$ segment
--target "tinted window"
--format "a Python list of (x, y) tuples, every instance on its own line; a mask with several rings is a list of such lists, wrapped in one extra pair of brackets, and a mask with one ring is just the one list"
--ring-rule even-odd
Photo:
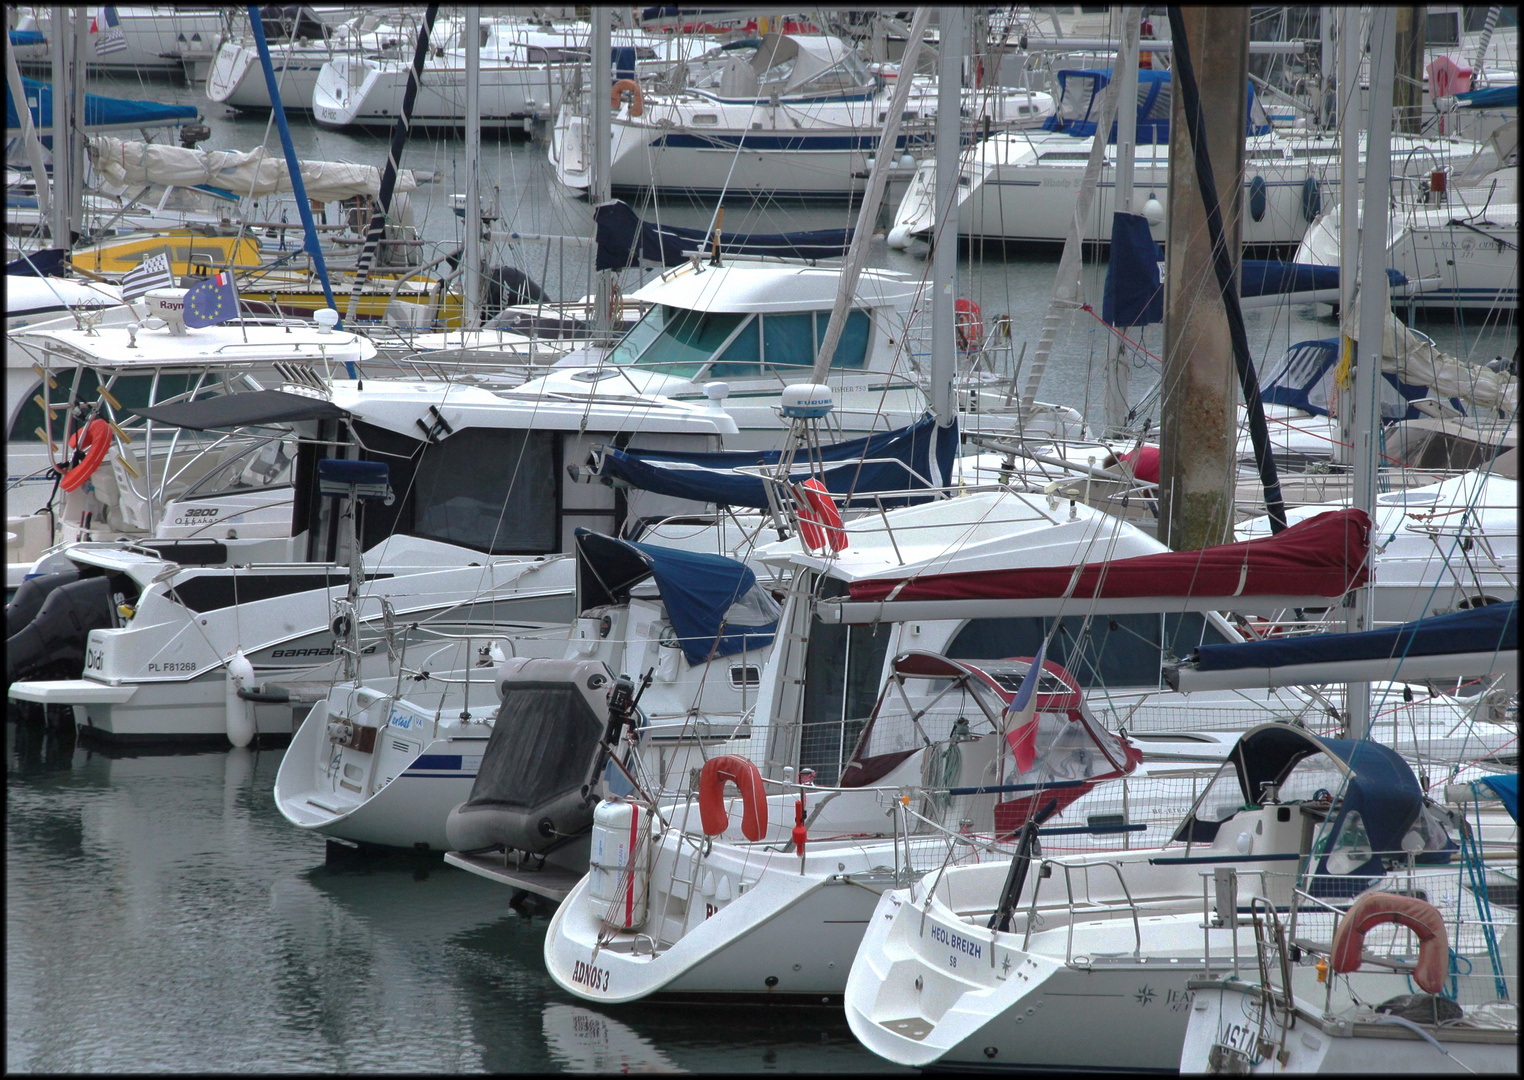
[(757, 319), (752, 318), (732, 341), (720, 358), (710, 368), (708, 376), (715, 379), (734, 378), (754, 378), (762, 375), (760, 332)]
[(766, 363), (771, 367), (789, 366), (812, 367), (814, 362), (815, 342), (813, 336), (813, 316), (810, 312), (800, 314), (768, 315), (763, 318), (763, 331)]
[[(890, 627), (882, 624), (864, 626), (826, 625), (817, 619), (812, 622), (806, 660), (803, 727), (800, 743), (800, 767), (815, 768), (817, 783), (834, 785), (855, 745), (877, 698), (890, 636)], [(824, 595), (842, 594), (841, 582), (829, 578), (823, 591)]]
[(735, 313), (707, 313), (671, 307), (665, 307), (663, 331), (640, 356), (637, 362), (639, 366), (656, 368), (668, 374), (692, 378), (749, 316)]
[[(862, 368), (865, 363), (870, 322), (867, 312), (859, 310), (849, 312), (835, 351), (831, 365), (832, 369), (851, 368)], [(824, 340), (829, 321), (829, 314), (821, 311), (816, 318), (817, 351)]]
[[(1047, 657), (1070, 670), (1081, 687), (1156, 687), (1160, 685), (1161, 617), (1156, 614), (1135, 614), (1091, 618), (1088, 632), (1083, 632), (1084, 616), (1066, 616), (1050, 642)], [(956, 635), (945, 652), (952, 658), (975, 660), (1034, 655), (1055, 620), (1041, 617), (970, 620)]]
[[(153, 374), (120, 376), (111, 384), (110, 391), (123, 407), (114, 417), (119, 424), (143, 424), (140, 418), (127, 416), (126, 411), (151, 404), (151, 397), (159, 403), (186, 395), (201, 381), (195, 397), (204, 398), (220, 395), (223, 391), (220, 376), (183, 373), (160, 374), (157, 394), (153, 394)], [(8, 437), (11, 441), (41, 442), (35, 430), (43, 426), (42, 409), (33, 398), (44, 393), (43, 383), (39, 380), (30, 390), (13, 423)], [(56, 443), (63, 430), (65, 404), (69, 400), (77, 368), (52, 373), (57, 388), (48, 389), (45, 396), (56, 414), (51, 429)], [(74, 400), (93, 404), (98, 398), (99, 379), (96, 370), (88, 368), (80, 372), (79, 388)]]
[(557, 457), (554, 433), (467, 428), (433, 446), (358, 422), (354, 426), (365, 447), (364, 459), (386, 462), (397, 501), (389, 508), (378, 501), (367, 504), (363, 523), (364, 547), (369, 548), (395, 531), (459, 545), (494, 554), (543, 554), (559, 551)]

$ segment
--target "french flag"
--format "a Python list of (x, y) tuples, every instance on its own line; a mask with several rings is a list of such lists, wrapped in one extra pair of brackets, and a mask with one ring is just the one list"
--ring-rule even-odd
[[(120, 26), (115, 6), (104, 6), (98, 19), (92, 19), (91, 33), (98, 35), (95, 42), (96, 55), (103, 55), (128, 48), (124, 33)], [(100, 25), (103, 21), (104, 27)]]
[(1023, 774), (1030, 770), (1036, 758), (1036, 739), (1038, 727), (1035, 716), (1039, 676), (1043, 668), (1047, 641), (1045, 637), (1038, 650), (1037, 654), (1005, 713), (1005, 725), (1006, 737), (1015, 756), (1018, 771)]

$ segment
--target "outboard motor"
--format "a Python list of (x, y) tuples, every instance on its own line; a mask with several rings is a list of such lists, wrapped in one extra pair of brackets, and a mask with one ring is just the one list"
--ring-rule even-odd
[(116, 625), (116, 615), (112, 597), (112, 583), (107, 576), (95, 576), (59, 585), (45, 599), (35, 618), (18, 632), (8, 637), (6, 649), (7, 684), (26, 678), (56, 664), (67, 665), (77, 677), (81, 672), (90, 630), (110, 628)]
[(30, 577), (22, 582), (6, 608), (7, 627), (6, 636), (11, 638), (35, 619), (49, 595), (58, 588), (80, 579), (80, 572), (75, 569)]
[(470, 852), (500, 846), (540, 855), (590, 831), (598, 795), (590, 792), (590, 772), (603, 767), (605, 732), (612, 724), (608, 695), (613, 679), (602, 661), (512, 658), (499, 665), (496, 678), (500, 708), (468, 801), (451, 811), (445, 827), (451, 849)]

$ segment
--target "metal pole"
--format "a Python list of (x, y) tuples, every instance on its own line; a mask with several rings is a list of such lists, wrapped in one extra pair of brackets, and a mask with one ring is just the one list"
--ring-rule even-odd
[[(1367, 124), (1365, 193), (1360, 252), (1359, 344), (1354, 385), (1355, 408), (1354, 477), (1351, 505), (1373, 514), (1376, 496), (1377, 462), (1380, 436), (1379, 397), (1384, 331), (1388, 314), (1387, 235), (1393, 108), (1391, 96), (1374, 90), (1391, 84), (1396, 60), (1396, 22), (1392, 8), (1373, 8), (1370, 38), (1370, 113)], [(1349, 684), (1349, 737), (1359, 739), (1368, 735), (1370, 724), (1370, 683)], [(1370, 630), (1370, 587), (1354, 590), (1355, 630)]]
[[(1131, 214), (1135, 165), (1138, 71), (1141, 8), (1130, 6), (1121, 9), (1120, 48), (1113, 75), (1119, 83), (1116, 119), (1117, 133), (1114, 211)], [(1105, 387), (1105, 412), (1107, 428), (1111, 434), (1119, 434), (1127, 422), (1130, 358), (1123, 356), (1120, 335), (1108, 335)]]
[(481, 123), (479, 93), (480, 77), (480, 7), (469, 6), (464, 9), (466, 101), (465, 131), (467, 179), (466, 184), (464, 221), (465, 225), (462, 330), (475, 329), (480, 319), (482, 255), (481, 247), (480, 166)]
[[(1359, 71), (1362, 53), (1363, 17), (1360, 9), (1352, 6), (1339, 9), (1339, 60), (1335, 96), (1340, 138), (1340, 274), (1339, 285), (1341, 318), (1353, 310), (1358, 262), (1359, 168), (1359, 138), (1362, 115), (1359, 99)], [(1337, 383), (1340, 442), (1335, 448), (1335, 459), (1347, 463), (1354, 436), (1354, 413), (1347, 395), (1349, 384), (1348, 373), (1353, 364), (1353, 339), (1341, 332), (1341, 377)]]
[(67, 250), (73, 246), (69, 233), (69, 169), (68, 164), (69, 126), (68, 91), (73, 30), (68, 8), (56, 5), (52, 12), (51, 24), (52, 42), (52, 85), (50, 89), (52, 141), (51, 145), (53, 213), (50, 228), (53, 246)]
[[(358, 261), (345, 316), (346, 321), (354, 319), (361, 290), (368, 279), (370, 268), (384, 231), (385, 216), (389, 210), (399, 162), (408, 139), (412, 113), (429, 49), (429, 42), (440, 5), (431, 2), (426, 10), (423, 24), (420, 28), (400, 114), (392, 136), (387, 163), (381, 179), (378, 204), (372, 216)], [(271, 83), (271, 96), (284, 141), (286, 137), (286, 126), (278, 101), (278, 93), (267, 67), (267, 78)], [(261, 28), (256, 30), (256, 37), (260, 45), (262, 59), (267, 64), (263, 32)], [(299, 191), (298, 204), (303, 208), (304, 224), (310, 219), (310, 209)], [(331, 292), (328, 288), (325, 274), (325, 289), (332, 307)], [(251, 24), (257, 25), (255, 14), (251, 14)], [(310, 245), (316, 247), (315, 238)]]
[(930, 371), (930, 405), (940, 427), (952, 424), (957, 413), (952, 388), (957, 364), (954, 329), (958, 248), (958, 195), (960, 191), (962, 64), (966, 49), (964, 40), (965, 8), (950, 6), (939, 10), (938, 109), (936, 123), (936, 206), (932, 278), (933, 293), (932, 316), (933, 338)]
[(52, 211), (52, 201), (46, 166), (38, 134), (27, 99), (25, 88), (13, 51), (8, 48), (5, 52), (6, 77), (17, 112), (22, 132), (22, 139), (32, 171), (38, 200), (39, 222), (49, 222)]
[(69, 180), (67, 209), (69, 217), (70, 245), (83, 231), (84, 153), (84, 135), (86, 123), (86, 90), (88, 55), (90, 48), (90, 16), (86, 7), (76, 7), (73, 47), (73, 64), (69, 86), (68, 104), (72, 117), (68, 140)]
[[(591, 138), (593, 146), (592, 175), (589, 193), (594, 207), (608, 202), (611, 197), (612, 86), (611, 31), (612, 10), (599, 4), (592, 9), (592, 37), (590, 85), (592, 97), (592, 123)], [(613, 271), (600, 271), (596, 276), (594, 287), (595, 297), (594, 325), (596, 333), (601, 337), (611, 330), (611, 302), (610, 291), (614, 277)]]

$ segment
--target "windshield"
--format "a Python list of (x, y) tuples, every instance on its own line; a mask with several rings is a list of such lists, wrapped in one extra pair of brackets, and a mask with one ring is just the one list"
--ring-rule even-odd
[(743, 313), (712, 313), (661, 305), (663, 323), (660, 332), (635, 361), (636, 366), (691, 379), (697, 374), (750, 316)]
[(656, 304), (623, 336), (606, 358), (607, 363), (622, 365), (632, 363), (661, 331), (665, 323), (665, 312), (670, 309)]

